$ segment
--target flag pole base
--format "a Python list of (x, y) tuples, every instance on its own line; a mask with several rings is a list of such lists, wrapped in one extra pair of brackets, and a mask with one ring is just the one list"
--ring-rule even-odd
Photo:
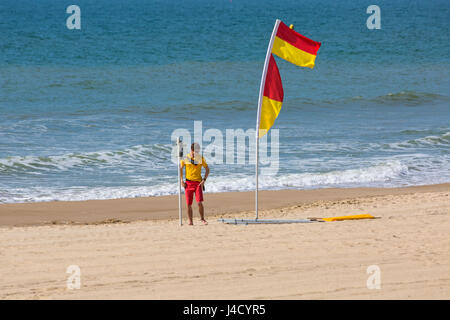
[(238, 219), (234, 218), (236, 219), (218, 219), (218, 221), (223, 223), (230, 224), (240, 225), (257, 224), (282, 224), (301, 223), (306, 223), (321, 222), (323, 221), (307, 219), (291, 220), (268, 219)]

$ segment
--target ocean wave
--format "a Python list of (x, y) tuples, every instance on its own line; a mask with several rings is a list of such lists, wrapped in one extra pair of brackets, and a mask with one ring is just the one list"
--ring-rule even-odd
[[(339, 170), (317, 173), (295, 173), (273, 176), (267, 176), (261, 175), (259, 184), (262, 189), (278, 189), (293, 188), (297, 189), (308, 188), (314, 188), (338, 186), (345, 186), (388, 182), (401, 176), (407, 175), (409, 170), (407, 165), (398, 160), (382, 162), (376, 165), (344, 170)], [(211, 191), (215, 192), (232, 191), (245, 191), (254, 189), (254, 177), (234, 178), (232, 181), (220, 179), (216, 180), (212, 179)]]
[(385, 95), (379, 96), (370, 100), (377, 103), (384, 104), (390, 104), (394, 103), (398, 104), (399, 103), (412, 106), (430, 102), (437, 100), (441, 100), (447, 97), (438, 94), (422, 92), (408, 91), (402, 91), (395, 93), (389, 93)]
[(321, 142), (303, 142), (300, 149), (293, 149), (289, 146), (281, 149), (280, 153), (289, 154), (299, 154), (299, 152), (324, 153), (339, 153), (341, 154), (346, 153), (357, 154), (362, 152), (381, 151), (385, 152), (394, 151), (414, 151), (414, 149), (421, 149), (426, 148), (430, 150), (435, 149), (449, 148), (450, 144), (450, 131), (441, 133), (443, 130), (405, 130), (395, 134), (396, 136), (409, 135), (416, 135), (419, 133), (427, 134), (434, 133), (434, 134), (412, 139), (394, 142), (373, 142), (355, 141)]
[[(398, 92), (393, 92), (378, 96), (364, 96), (360, 95), (354, 96), (346, 96), (326, 98), (310, 98), (306, 97), (296, 98), (291, 98), (289, 102), (289, 108), (296, 111), (300, 110), (311, 111), (310, 106), (322, 108), (340, 109), (345, 108), (349, 105), (366, 105), (395, 106), (399, 105), (404, 106), (415, 106), (438, 102), (443, 101), (448, 102), (450, 98), (449, 96), (426, 92), (406, 91), (402, 91)], [(252, 108), (250, 104), (248, 108)]]
[(380, 96), (374, 97), (354, 96), (350, 98), (344, 98), (343, 102), (353, 101), (354, 102), (361, 102), (365, 101), (383, 105), (401, 104), (406, 105), (413, 106), (436, 101), (443, 100), (447, 100), (448, 102), (449, 97), (442, 95), (433, 93), (410, 91), (401, 91), (399, 92), (389, 93)]
[(153, 164), (156, 168), (160, 162), (169, 161), (172, 148), (170, 144), (155, 144), (153, 145), (138, 145), (119, 150), (89, 152), (81, 153), (70, 153), (61, 155), (41, 156), (13, 156), (5, 158), (0, 158), (0, 173), (13, 173), (24, 172), (33, 173), (45, 171), (65, 171), (74, 168), (88, 168), (113, 166), (126, 164), (131, 166), (141, 164), (143, 160), (148, 167)]
[[(377, 163), (379, 164), (371, 166), (345, 170), (316, 173), (296, 173), (273, 176), (260, 175), (260, 189), (265, 190), (290, 189), (304, 189), (334, 187), (367, 186), (376, 184), (380, 185), (388, 183), (408, 174), (409, 170), (407, 165), (397, 160)], [(173, 182), (155, 183), (149, 182), (149, 186), (90, 187), (49, 188), (45, 190), (41, 188), (23, 188), (0, 191), (0, 203), (26, 202), (59, 201), (75, 201), (101, 199), (111, 199), (156, 196), (176, 194), (177, 190), (177, 176), (173, 176)], [(249, 191), (254, 190), (254, 177), (250, 175), (239, 175), (230, 180), (228, 176), (214, 176), (209, 179), (206, 186), (207, 192)]]
[(447, 132), (440, 135), (432, 135), (400, 142), (384, 144), (385, 148), (395, 149), (393, 150), (405, 149), (425, 147), (436, 146), (441, 147), (445, 147), (450, 146), (450, 132)]
[[(38, 174), (46, 172), (61, 172), (73, 169), (92, 170), (99, 168), (114, 168), (118, 171), (132, 167), (145, 167), (151, 169), (167, 170), (167, 161), (171, 161), (172, 144), (153, 144), (151, 145), (137, 145), (122, 149), (114, 150), (104, 150), (88, 152), (76, 152), (59, 155), (39, 156), (35, 155), (23, 156), (12, 156), (0, 159), (0, 174), (22, 173), (29, 174)], [(450, 131), (440, 134), (430, 135), (418, 138), (396, 142), (384, 143), (367, 142), (363, 143), (353, 142), (319, 143), (303, 143), (301, 151), (288, 148), (280, 150), (280, 154), (284, 161), (298, 161), (299, 152), (346, 154), (354, 154), (362, 152), (393, 152), (408, 153), (435, 148), (439, 152), (447, 150), (450, 145)]]

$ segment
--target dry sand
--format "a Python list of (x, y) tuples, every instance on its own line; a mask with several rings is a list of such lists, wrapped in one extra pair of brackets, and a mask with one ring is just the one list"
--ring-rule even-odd
[[(392, 189), (334, 189), (303, 191), (286, 190), (261, 192), (261, 218), (298, 219), (368, 213), (380, 218), (369, 220), (280, 225), (227, 225), (216, 221), (218, 217), (252, 217), (253, 197), (247, 193), (207, 194), (205, 205), (209, 214), (209, 226), (201, 226), (195, 214), (197, 225), (180, 227), (176, 219), (176, 199), (172, 197), (76, 202), (58, 202), (27, 204), (0, 205), (0, 299), (277, 299), (450, 299), (450, 184), (430, 186)], [(81, 289), (68, 290), (66, 286), (67, 275), (66, 270), (69, 265), (78, 265), (81, 270)], [(367, 267), (376, 264), (381, 270), (381, 289), (368, 289), (366, 283), (368, 278)], [(129, 223), (98, 223), (109, 219), (127, 221)]]

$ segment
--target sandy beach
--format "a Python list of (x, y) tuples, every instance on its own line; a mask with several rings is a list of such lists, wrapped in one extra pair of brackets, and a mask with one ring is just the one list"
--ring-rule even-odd
[[(200, 225), (196, 216), (197, 225), (180, 227), (176, 218), (176, 197), (164, 197), (78, 202), (59, 202), (0, 205), (0, 275), (0, 299), (450, 299), (450, 259), (448, 230), (450, 230), (450, 184), (406, 188), (386, 189), (328, 189), (304, 191), (287, 190), (261, 192), (261, 218), (301, 219), (309, 217), (328, 217), (353, 214), (370, 213), (378, 219), (367, 220), (280, 225), (226, 225), (216, 220), (221, 217), (252, 217), (253, 197), (247, 193), (207, 194), (206, 203), (209, 226)], [(69, 265), (78, 265), (81, 271), (81, 289), (68, 290), (65, 283), (70, 275), (65, 272)], [(367, 268), (373, 265), (380, 267), (381, 289), (367, 289)]]

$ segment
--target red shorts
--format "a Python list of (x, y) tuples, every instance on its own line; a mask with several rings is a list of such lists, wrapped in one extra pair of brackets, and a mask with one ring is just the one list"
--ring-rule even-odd
[(186, 181), (186, 185), (185, 192), (187, 205), (192, 205), (193, 199), (193, 195), (195, 192), (196, 201), (198, 202), (202, 202), (203, 200), (203, 193), (201, 185), (200, 187), (200, 182), (196, 181)]

